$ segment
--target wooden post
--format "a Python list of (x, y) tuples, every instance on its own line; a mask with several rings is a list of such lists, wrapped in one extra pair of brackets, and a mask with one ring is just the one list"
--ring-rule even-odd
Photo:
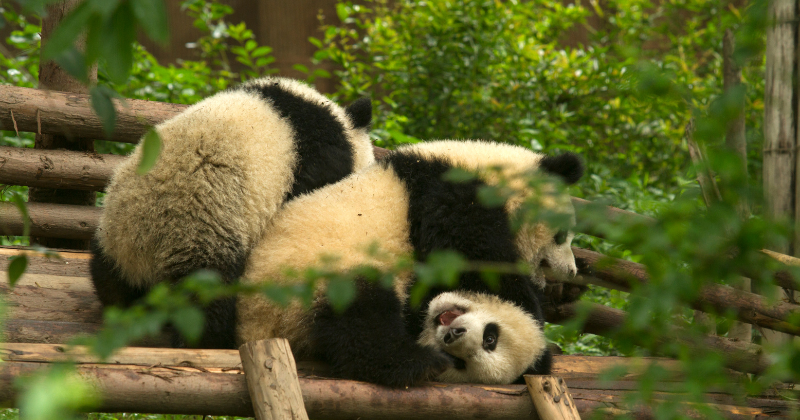
[(551, 376), (525, 375), (526, 384), (531, 397), (540, 420), (580, 420), (580, 416), (573, 400), (563, 379), (559, 377)]
[[(41, 61), (39, 71), (39, 88), (44, 89), (78, 93), (88, 93), (88, 87), (73, 78), (53, 61)], [(95, 191), (81, 191), (44, 188), (29, 188), (29, 202), (70, 204), (94, 206), (96, 195)], [(93, 139), (79, 138), (70, 138), (58, 135), (36, 134), (35, 149), (63, 149), (90, 152), (94, 152), (94, 146)], [(42, 26), (41, 41), (44, 46), (60, 21), (81, 1), (78, 0), (65, 0), (47, 7), (47, 16), (43, 19)], [(89, 241), (82, 239), (46, 238), (32, 236), (31, 243), (36, 243), (53, 248), (88, 249)], [(97, 71), (96, 66), (90, 70), (89, 81), (97, 81)]]
[[(763, 165), (763, 178), (766, 203), (766, 216), (773, 220), (796, 220), (797, 193), (796, 172), (797, 116), (794, 102), (797, 94), (794, 86), (797, 44), (796, 17), (797, 0), (774, 0), (769, 3), (768, 17), (771, 25), (767, 30)], [(795, 255), (800, 251), (797, 237), (789, 238), (788, 245), (774, 244), (773, 249), (784, 254)], [(788, 339), (788, 336), (770, 331), (764, 331), (765, 340), (774, 343)], [(769, 290), (758, 291), (767, 294)]]
[(280, 338), (265, 340), (243, 344), (239, 349), (248, 388), (257, 420), (279, 420), (288, 419), (307, 420), (308, 416), (303, 401), (296, 365), (287, 340)]

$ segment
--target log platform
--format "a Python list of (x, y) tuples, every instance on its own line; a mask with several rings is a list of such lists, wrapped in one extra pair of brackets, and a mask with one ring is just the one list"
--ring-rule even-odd
[[(254, 416), (238, 350), (200, 350), (136, 347), (122, 349), (103, 363), (80, 348), (71, 348), (63, 344), (78, 335), (93, 333), (100, 328), (101, 310), (88, 277), (90, 256), (85, 252), (61, 251), (58, 258), (49, 258), (24, 249), (0, 247), (0, 276), (6, 276), (8, 257), (25, 252), (29, 258), (28, 270), (12, 290), (0, 281), (0, 293), (7, 306), (7, 318), (2, 328), (6, 343), (0, 345), (0, 406), (14, 406), (17, 390), (12, 384), (17, 377), (32, 373), (56, 361), (73, 360), (79, 373), (101, 392), (104, 400), (98, 412), (125, 412)], [(537, 415), (527, 385), (491, 386), (435, 383), (406, 390), (393, 390), (360, 382), (325, 378), (325, 366), (298, 360), (299, 381), (304, 404), (310, 418), (327, 419), (351, 418), (404, 419), (428, 418), (469, 419), (536, 419)], [(657, 383), (655, 400), (675, 399), (680, 386), (679, 362), (667, 359), (575, 356), (556, 355), (552, 374), (562, 378), (568, 384), (574, 405), (581, 417), (586, 418), (594, 413), (628, 413), (634, 418), (653, 418), (649, 409), (626, 407), (625, 399), (636, 387), (635, 379), (651, 364), (655, 363), (675, 374), (673, 380)], [(771, 394), (742, 399), (720, 392), (707, 393), (707, 401), (727, 418), (788, 417), (799, 408), (792, 403)], [(629, 373), (616, 381), (599, 381), (600, 373), (616, 365), (625, 366)], [(151, 346), (163, 345), (166, 341), (155, 338), (144, 344)], [(694, 406), (686, 403), (686, 411), (691, 414)]]

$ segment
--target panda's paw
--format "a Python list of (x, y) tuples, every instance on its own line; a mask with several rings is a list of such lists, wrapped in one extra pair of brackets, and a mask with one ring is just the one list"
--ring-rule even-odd
[(420, 384), (422, 382), (434, 380), (448, 369), (453, 367), (453, 363), (452, 358), (448, 357), (444, 352), (428, 347), (418, 347), (414, 350), (406, 353), (403, 363), (396, 366), (393, 372), (384, 378), (383, 385), (395, 388), (404, 388)]

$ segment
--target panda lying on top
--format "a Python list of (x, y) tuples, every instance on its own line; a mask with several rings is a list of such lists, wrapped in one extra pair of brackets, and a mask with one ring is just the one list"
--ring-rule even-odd
[[(551, 358), (544, 335), (540, 301), (544, 279), (539, 268), (543, 266), (572, 277), (578, 272), (570, 246), (573, 234), (538, 223), (512, 232), (512, 217), (526, 193), (510, 198), (504, 207), (486, 208), (477, 199), (478, 189), (494, 178), (485, 172), (483, 179), (459, 184), (446, 181), (442, 177), (453, 166), (476, 172), (499, 166), (508, 177), (535, 170), (552, 173), (571, 185), (581, 177), (584, 169), (577, 155), (545, 156), (517, 146), (475, 141), (435, 141), (401, 148), (360, 172), (287, 203), (275, 217), (248, 260), (242, 283), (258, 284), (266, 281), (288, 285), (285, 268), (301, 269), (318, 266), (321, 256), (336, 256), (333, 269), (346, 269), (365, 264), (387, 269), (398, 256), (409, 255), (424, 261), (432, 250), (455, 250), (470, 260), (509, 263), (524, 260), (537, 269), (529, 276), (501, 274), (497, 289), (491, 289), (477, 272), (462, 273), (455, 290), (431, 289), (418, 308), (409, 306), (408, 291), (415, 280), (412, 272), (395, 277), (393, 290), (368, 281), (356, 281), (357, 296), (342, 314), (335, 313), (319, 286), (310, 310), (295, 302), (284, 308), (258, 295), (240, 296), (238, 303), (238, 339), (240, 343), (275, 337), (287, 338), (297, 358), (314, 358), (329, 363), (335, 376), (397, 387), (409, 386), (428, 379), (464, 382), (511, 383), (526, 373), (550, 373)], [(573, 213), (569, 197), (560, 195), (541, 200), (548, 208), (565, 213)], [(365, 251), (371, 243), (378, 243), (385, 258), (371, 257)]]
[[(290, 79), (268, 77), (251, 81), (203, 100), (155, 127), (162, 141), (162, 149), (154, 168), (144, 176), (135, 173), (143, 150), (138, 146), (129, 159), (117, 168), (108, 187), (99, 227), (92, 245), (91, 275), (96, 292), (103, 305), (128, 306), (146, 294), (156, 282), (177, 280), (199, 269), (216, 269), (228, 283), (241, 276), (249, 252), (284, 201), (337, 181), (375, 161), (368, 131), (371, 120), (370, 99), (361, 99), (344, 110), (309, 86)], [(206, 307), (206, 327), (199, 348), (232, 348), (235, 344), (235, 299), (220, 299)]]

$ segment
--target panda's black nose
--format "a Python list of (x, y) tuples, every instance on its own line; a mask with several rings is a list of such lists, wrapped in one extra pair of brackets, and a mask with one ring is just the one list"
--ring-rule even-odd
[(443, 339), (446, 344), (450, 344), (462, 336), (467, 331), (466, 328), (451, 328), (445, 335)]

